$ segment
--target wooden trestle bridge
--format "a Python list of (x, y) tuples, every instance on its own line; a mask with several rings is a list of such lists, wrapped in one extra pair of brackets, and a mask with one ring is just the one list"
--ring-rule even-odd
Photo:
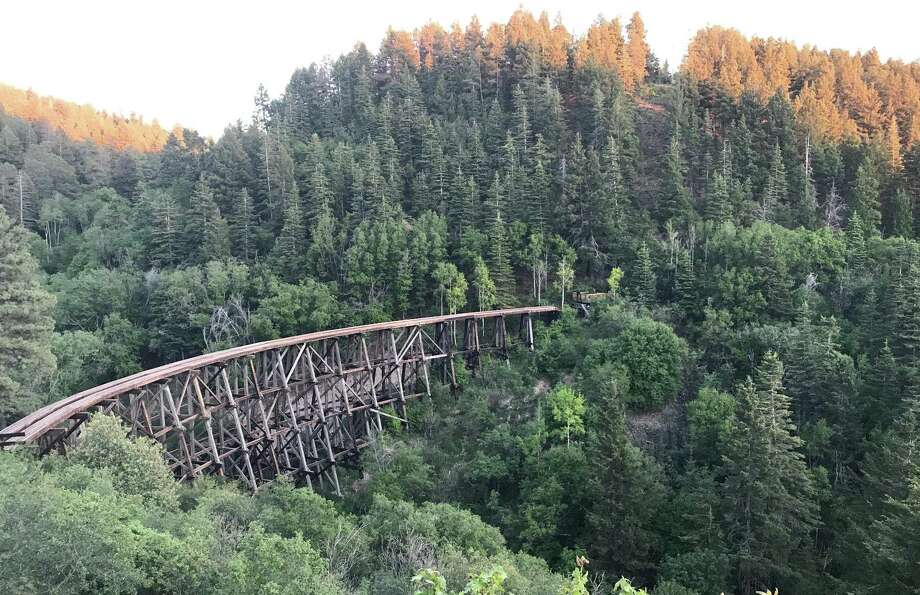
[(41, 454), (64, 451), (79, 440), (82, 425), (96, 410), (115, 414), (124, 420), (132, 435), (150, 437), (163, 445), (167, 462), (179, 480), (188, 480), (207, 473), (242, 479), (254, 490), (279, 475), (289, 475), (340, 493), (337, 467), (357, 465), (359, 452), (383, 426), (383, 418), (391, 417), (405, 421), (405, 401), (431, 393), (431, 375), (438, 371), (447, 382), (455, 383), (455, 359), (474, 366), (485, 351), (507, 356), (510, 336), (515, 330), (525, 346), (533, 348), (533, 317), (552, 317), (559, 308), (544, 306), (476, 312), (411, 319), (330, 330), (258, 343), (206, 354), (144, 371), (76, 394), (39, 409), (0, 431), (0, 448), (31, 444)]

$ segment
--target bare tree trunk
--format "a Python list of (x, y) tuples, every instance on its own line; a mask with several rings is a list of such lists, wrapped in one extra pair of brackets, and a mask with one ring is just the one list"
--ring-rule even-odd
[(536, 299), (537, 295), (537, 281), (536, 262), (534, 261), (532, 268), (532, 273), (533, 283), (532, 281), (533, 289), (533, 295)]
[(20, 225), (24, 227), (24, 200), (22, 178), (22, 172), (21, 169), (18, 173), (19, 193), (19, 197)]

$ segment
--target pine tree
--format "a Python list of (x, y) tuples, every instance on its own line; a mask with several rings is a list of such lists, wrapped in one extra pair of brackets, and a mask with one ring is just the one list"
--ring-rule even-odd
[(443, 213), (446, 206), (447, 192), (446, 175), (447, 177), (446, 164), (441, 137), (434, 125), (429, 120), (425, 129), (421, 144), (421, 159), (418, 165), (418, 170), (426, 172), (432, 192), (432, 204), (434, 209)]
[(709, 188), (706, 195), (705, 212), (705, 218), (716, 223), (722, 223), (728, 220), (730, 215), (730, 201), (729, 190), (726, 178), (720, 171), (715, 171), (711, 178)]
[(509, 131), (506, 138), (506, 142), (502, 150), (503, 189), (506, 207), (505, 212), (509, 221), (526, 220), (528, 207), (527, 198), (524, 194), (525, 187), (522, 167), (519, 157), (517, 145), (510, 131)]
[(485, 227), (492, 225), (498, 213), (506, 211), (506, 204), (503, 185), (499, 174), (496, 172), (489, 188), (481, 214), (481, 221)]
[(799, 197), (797, 213), (793, 213), (793, 218), (791, 222), (794, 225), (800, 225), (812, 230), (815, 226), (817, 211), (817, 191), (815, 185), (811, 160), (811, 152), (810, 139), (806, 139), (806, 153), (805, 160), (802, 166), (802, 180), (803, 186)]
[(18, 417), (38, 407), (45, 399), (43, 391), (55, 368), (55, 359), (51, 351), (54, 298), (40, 285), (37, 264), (29, 252), (27, 234), (21, 226), (12, 223), (4, 210), (0, 207), (0, 330), (0, 426), (4, 427)]
[(179, 256), (181, 249), (181, 229), (178, 208), (171, 192), (167, 191), (156, 191), (147, 189), (143, 193), (143, 200), (148, 206), (151, 218), (150, 222), (151, 232), (148, 257), (151, 264), (158, 267), (168, 267), (176, 264), (179, 260)]
[(787, 320), (792, 313), (791, 279), (783, 257), (777, 253), (776, 240), (771, 232), (764, 237), (757, 254), (754, 267), (756, 278), (760, 280), (760, 288), (766, 304), (766, 310), (770, 315), (779, 320)]
[(696, 318), (697, 313), (702, 311), (698, 296), (696, 277), (694, 270), (691, 250), (687, 249), (682, 249), (678, 257), (675, 281), (675, 296), (685, 321), (690, 321)]
[(617, 141), (613, 137), (609, 137), (604, 152), (599, 192), (600, 208), (603, 218), (600, 222), (605, 232), (604, 239), (619, 240), (625, 225), (624, 216), (625, 206), (627, 200), (620, 162), (620, 155)]
[(865, 529), (862, 533), (865, 552), (871, 565), (874, 586), (884, 588), (888, 592), (908, 592), (920, 582), (920, 568), (916, 563), (916, 552), (920, 544), (918, 537), (920, 529), (920, 502), (917, 495), (920, 489), (920, 401), (916, 394), (907, 394), (899, 407), (900, 412), (892, 426), (872, 439), (862, 466), (863, 472), (862, 491), (866, 496), (866, 506), (856, 511)]
[(229, 237), (229, 229), (226, 221), (220, 212), (209, 185), (202, 175), (197, 183), (191, 197), (185, 220), (185, 226), (183, 232), (183, 242), (185, 253), (189, 258), (190, 262), (200, 264), (213, 260), (221, 260), (227, 258), (230, 252)]
[(888, 340), (886, 339), (883, 345), (868, 372), (866, 383), (866, 390), (870, 401), (865, 407), (864, 415), (867, 419), (867, 427), (887, 427), (901, 399), (901, 395), (897, 362)]
[(911, 263), (902, 273), (895, 288), (895, 316), (896, 324), (894, 340), (894, 349), (899, 363), (911, 369), (920, 363), (920, 266)]
[(779, 143), (775, 143), (768, 176), (765, 188), (759, 215), (760, 218), (768, 221), (773, 219), (778, 209), (788, 203), (788, 182), (781, 149)]
[(675, 220), (679, 221), (688, 218), (690, 214), (690, 194), (685, 182), (685, 168), (681, 153), (681, 143), (676, 129), (671, 140), (666, 158), (664, 187), (662, 198), (659, 204), (659, 219), (662, 224), (670, 220)]
[(359, 221), (385, 213), (387, 208), (386, 180), (382, 176), (380, 166), (380, 157), (376, 143), (371, 142), (367, 147), (362, 163), (359, 167), (362, 175), (354, 177), (357, 182), (360, 178), (363, 182), (363, 187), (356, 193), (355, 212)]
[(904, 593), (915, 592), (920, 582), (920, 566), (917, 562), (917, 553), (920, 549), (920, 473), (915, 468), (907, 479), (908, 486), (907, 493), (902, 499), (889, 497), (886, 501), (888, 513), (874, 522), (865, 545), (872, 565), (875, 569), (872, 575), (877, 583), (889, 593)]
[(648, 307), (654, 304), (656, 300), (657, 288), (657, 282), (650, 255), (647, 245), (643, 242), (638, 249), (634, 275), (634, 281), (636, 288), (637, 297), (640, 303)]
[(888, 154), (889, 165), (894, 172), (899, 172), (902, 168), (903, 164), (901, 156), (901, 141), (898, 128), (897, 120), (893, 114), (890, 119), (889, 125), (886, 130), (886, 146)]
[(788, 585), (795, 584), (794, 556), (809, 544), (810, 533), (817, 524), (815, 489), (801, 452), (802, 440), (794, 434), (795, 427), (791, 420), (790, 399), (784, 394), (782, 385), (783, 367), (776, 353), (767, 353), (757, 371), (757, 385), (749, 377), (736, 391), (736, 421), (724, 455), (721, 473), (724, 477), (721, 488), (725, 513), (725, 530), (736, 553), (738, 578), (741, 592), (749, 595), (764, 585), (778, 586), (781, 592), (790, 590)]
[(834, 432), (827, 438), (809, 440), (809, 459), (812, 464), (819, 463), (828, 466), (851, 464), (859, 450), (856, 446), (863, 435), (859, 413), (856, 409), (857, 396), (856, 368), (851, 357), (841, 351), (839, 342), (840, 328), (834, 318), (823, 318), (816, 324), (812, 324), (806, 312), (795, 326), (799, 333), (793, 336), (787, 360), (789, 364), (786, 376), (788, 391), (793, 400), (797, 426), (815, 436), (829, 425)]
[(341, 252), (336, 239), (336, 221), (331, 208), (328, 195), (326, 195), (316, 207), (310, 233), (310, 244), (306, 254), (306, 261), (309, 270), (320, 279), (327, 281), (335, 280), (340, 272), (339, 260)]
[(753, 146), (754, 145), (751, 131), (747, 123), (747, 118), (743, 113), (740, 118), (732, 123), (729, 134), (732, 150), (733, 168), (733, 172), (738, 180), (742, 180), (753, 177), (755, 166), (755, 154)]
[(869, 234), (875, 234), (879, 232), (881, 219), (880, 210), (880, 193), (879, 182), (873, 170), (866, 162), (858, 167), (850, 197), (849, 206), (850, 213), (860, 215), (865, 231)]
[(629, 79), (635, 87), (640, 85), (644, 82), (649, 51), (648, 45), (645, 38), (645, 31), (644, 24), (638, 12), (634, 12), (627, 27), (628, 39), (626, 45), (625, 52), (630, 73)]
[(540, 122), (535, 128), (543, 137), (548, 146), (555, 147), (561, 146), (567, 135), (565, 112), (562, 96), (557, 84), (547, 77), (540, 93), (537, 104), (538, 114), (535, 114), (535, 121)]
[(587, 221), (588, 203), (586, 177), (586, 166), (587, 158), (580, 134), (576, 134), (568, 154), (564, 156), (559, 166), (561, 196), (554, 206), (552, 230), (571, 236), (577, 234), (571, 241), (578, 246), (583, 245), (585, 232), (584, 225)]
[(854, 213), (847, 225), (846, 233), (847, 261), (847, 268), (855, 275), (859, 275), (865, 267), (867, 256), (866, 239), (862, 219), (859, 213)]
[(462, 165), (463, 171), (472, 175), (476, 183), (479, 188), (486, 188), (490, 181), (489, 177), (488, 158), (482, 143), (480, 126), (475, 121), (470, 127), (469, 137), (467, 141), (463, 155), (466, 160)]
[(279, 270), (290, 282), (300, 277), (303, 271), (303, 260), (305, 237), (305, 228), (302, 207), (296, 185), (293, 185), (286, 197), (282, 228), (276, 240), (274, 248), (274, 259)]
[(888, 235), (909, 238), (913, 237), (913, 229), (914, 225), (912, 209), (910, 199), (903, 188), (897, 188), (892, 198), (888, 213), (886, 224), (886, 230)]
[(502, 218), (501, 211), (497, 209), (495, 218), (489, 230), (489, 244), (488, 265), (495, 285), (496, 297), (495, 302), (497, 306), (506, 307), (512, 305), (514, 293), (514, 276), (510, 261), (510, 251), (504, 222)]
[(333, 199), (328, 180), (321, 164), (315, 168), (310, 180), (309, 207), (304, 210), (304, 214), (305, 220), (315, 224), (315, 220), (319, 217), (320, 211), (325, 208), (331, 209), (331, 205)]
[(412, 271), (413, 265), (409, 256), (408, 250), (404, 250), (398, 264), (394, 286), (394, 311), (399, 313), (401, 316), (405, 316), (410, 307), (410, 300), (413, 282)]
[(551, 182), (549, 173), (550, 159), (548, 150), (542, 135), (537, 135), (532, 151), (532, 155), (530, 161), (532, 168), (529, 178), (530, 187), (528, 193), (531, 199), (528, 223), (538, 231), (545, 234), (547, 218), (550, 213), (550, 190)]
[(413, 294), (417, 304), (429, 304), (432, 288), (432, 281), (431, 276), (435, 263), (447, 260), (447, 224), (445, 219), (432, 211), (426, 211), (419, 216), (412, 225), (411, 232), (408, 242), (410, 260), (413, 264)]
[(590, 479), (588, 487), (592, 504), (587, 516), (587, 545), (599, 567), (619, 575), (649, 577), (653, 573), (656, 554), (661, 545), (660, 538), (655, 529), (655, 520), (664, 501), (665, 491), (661, 469), (650, 457), (632, 443), (626, 421), (622, 381), (617, 377), (597, 389), (597, 394), (589, 413), (589, 434), (587, 451), (597, 470)]
[(514, 144), (518, 151), (518, 159), (520, 163), (524, 163), (524, 159), (528, 154), (530, 144), (531, 128), (526, 95), (520, 84), (514, 86), (512, 94), (512, 103), (513, 107), (512, 118), (512, 124)]
[(598, 83), (594, 82), (591, 91), (591, 125), (590, 146), (593, 148), (598, 148), (609, 135), (608, 115), (606, 98)]
[(907, 496), (909, 488), (909, 477), (920, 470), (920, 396), (916, 392), (906, 392), (893, 412), (894, 422), (880, 433), (872, 436), (865, 453), (865, 460), (862, 466), (864, 473), (863, 486), (871, 508), (867, 513), (875, 517), (883, 516), (885, 510), (885, 500), (889, 498), (902, 499)]
[(231, 248), (232, 254), (246, 263), (255, 256), (255, 241), (256, 225), (251, 197), (244, 187), (239, 193), (236, 203), (231, 226), (232, 238)]
[(477, 209), (478, 189), (473, 176), (465, 176), (462, 171), (458, 168), (453, 177), (450, 194), (450, 200), (448, 206), (447, 219), (450, 224), (450, 235), (455, 240), (459, 239), (475, 227), (475, 223), (477, 219)]
[[(407, 212), (411, 215), (416, 215), (426, 210), (437, 206), (430, 203), (431, 197), (431, 190), (428, 181), (427, 176), (424, 172), (420, 172), (412, 179), (410, 204), (408, 205)], [(451, 197), (451, 201), (455, 198), (452, 190)], [(448, 209), (451, 209), (449, 204)]]

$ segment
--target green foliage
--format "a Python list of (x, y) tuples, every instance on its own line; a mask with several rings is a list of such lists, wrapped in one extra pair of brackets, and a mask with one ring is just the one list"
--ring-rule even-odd
[(633, 277), (636, 294), (640, 303), (646, 306), (650, 306), (655, 303), (657, 290), (656, 287), (656, 276), (653, 267), (649, 251), (645, 243), (640, 245), (637, 254), (637, 260), (634, 271)]
[(462, 593), (472, 595), (501, 595), (505, 593), (504, 584), (508, 577), (507, 574), (501, 566), (496, 566), (495, 568), (472, 577), (470, 579)]
[(446, 579), (436, 570), (432, 569), (422, 569), (412, 577), (412, 582), (415, 589), (412, 595), (448, 595)]
[(660, 581), (656, 586), (652, 592), (652, 595), (698, 595), (698, 592), (688, 588), (678, 583), (671, 581)]
[(105, 470), (111, 474), (114, 487), (125, 494), (141, 496), (146, 503), (169, 508), (177, 506), (176, 484), (171, 472), (164, 462), (162, 447), (157, 443), (145, 438), (129, 439), (124, 425), (115, 417), (98, 413), (83, 426), (80, 442), (69, 457), (74, 462), (95, 469)]
[(887, 504), (890, 512), (872, 523), (870, 534), (865, 544), (871, 560), (883, 582), (892, 589), (907, 592), (920, 583), (920, 570), (917, 563), (915, 553), (920, 545), (918, 529), (920, 529), (920, 475), (915, 470), (908, 480), (907, 495), (901, 499), (890, 495)]
[(185, 223), (182, 246), (184, 255), (189, 262), (201, 264), (211, 260), (220, 260), (228, 257), (230, 252), (229, 232), (228, 225), (216, 202), (212, 191), (206, 180), (202, 177), (198, 182), (190, 199), (189, 206), (184, 218)]
[(592, 475), (589, 488), (592, 504), (587, 516), (587, 544), (600, 568), (607, 570), (620, 569), (634, 575), (651, 575), (651, 562), (660, 546), (653, 522), (664, 500), (666, 490), (661, 471), (656, 462), (632, 443), (628, 435), (622, 389), (615, 378), (600, 386), (592, 408), (588, 452), (597, 469)]
[(620, 283), (623, 277), (624, 273), (619, 267), (613, 267), (607, 279), (608, 290), (611, 293), (613, 297), (617, 297), (620, 287)]
[[(500, 565), (491, 570), (471, 577), (465, 588), (455, 595), (501, 595), (505, 593), (504, 584), (508, 575)], [(445, 579), (437, 570), (429, 569), (422, 569), (411, 579), (416, 588), (413, 595), (449, 595)]]
[(495, 221), (490, 224), (489, 235), (488, 263), (490, 272), (496, 288), (496, 305), (510, 306), (514, 292), (514, 280), (510, 257), (510, 249), (506, 234), (505, 227), (500, 210), (496, 210)]
[(58, 397), (64, 397), (94, 386), (105, 383), (110, 378), (123, 377), (140, 371), (139, 355), (144, 343), (144, 333), (118, 314), (112, 314), (104, 320), (103, 327), (92, 332), (84, 331), (67, 331), (54, 336), (51, 348), (57, 362), (57, 369), (53, 377), (50, 389), (51, 393)]
[(564, 585), (560, 591), (560, 595), (589, 595), (588, 584), (589, 577), (585, 567), (589, 562), (586, 558), (579, 556), (576, 559), (576, 567), (572, 572), (570, 580)]
[(574, 279), (575, 271), (571, 263), (565, 258), (561, 258), (556, 271), (556, 278), (554, 282), (554, 286), (561, 296), (561, 306), (565, 306), (565, 300), (566, 292), (571, 290), (572, 284)]
[(301, 276), (305, 261), (304, 250), (304, 244), (306, 237), (305, 224), (301, 200), (295, 184), (284, 196), (283, 224), (274, 246), (274, 254), (279, 273), (288, 280), (296, 280)]
[(766, 220), (775, 220), (778, 211), (788, 203), (789, 194), (787, 177), (781, 148), (778, 142), (774, 146), (767, 181), (764, 189), (764, 193), (760, 207), (759, 218)]
[(309, 279), (295, 285), (272, 279), (266, 289), (266, 297), (261, 300), (258, 308), (252, 313), (251, 322), (254, 339), (269, 339), (297, 335), (333, 327), (343, 318), (343, 313), (332, 288), (328, 285)]
[(537, 359), (540, 370), (554, 379), (558, 379), (564, 374), (575, 368), (576, 364), (583, 358), (582, 352), (586, 345), (583, 329), (578, 323), (575, 313), (570, 310), (564, 310), (559, 318), (547, 327), (543, 328), (538, 326), (535, 330), (536, 336), (535, 341), (538, 346), (537, 353)]
[(14, 225), (0, 208), (0, 412), (0, 426), (23, 414), (41, 403), (40, 392), (55, 368), (55, 360), (49, 348), (51, 341), (53, 297), (40, 285), (37, 268), (37, 264), (25, 246), (27, 235), (21, 226)]
[(444, 306), (447, 305), (447, 314), (454, 314), (463, 308), (466, 302), (466, 296), (468, 285), (464, 276), (452, 263), (438, 263), (435, 268), (433, 274), (433, 279), (437, 285), (437, 289), (441, 305), (441, 312), (444, 313)]
[(801, 449), (802, 443), (791, 420), (790, 399), (784, 394), (782, 385), (783, 367), (775, 353), (768, 353), (757, 370), (757, 384), (749, 378), (736, 389), (737, 410), (734, 428), (723, 459), (722, 472), (724, 478), (722, 488), (728, 495), (725, 511), (728, 534), (733, 536), (738, 558), (739, 583), (749, 589), (761, 584), (793, 584), (797, 574), (789, 564), (790, 556), (801, 549), (806, 551), (809, 546), (808, 533), (817, 525), (814, 483), (806, 467)]
[(482, 311), (489, 310), (495, 302), (497, 298), (496, 287), (492, 279), (488, 268), (481, 256), (477, 256), (475, 260), (472, 284), (476, 292), (476, 300), (477, 308)]
[(346, 592), (328, 576), (324, 561), (312, 546), (299, 535), (292, 538), (266, 534), (259, 523), (253, 523), (241, 539), (238, 550), (228, 563), (228, 575), (223, 589), (230, 592), (252, 595), (272, 595), (284, 593), (295, 593), (305, 595), (332, 595)]
[[(729, 559), (726, 554), (711, 550), (703, 549), (696, 551), (692, 551), (665, 558), (662, 563), (659, 575), (660, 581), (656, 587), (654, 593), (659, 593), (665, 583), (677, 595), (682, 595), (686, 593), (725, 593), (729, 578)], [(664, 589), (665, 593), (672, 592)]]
[(630, 580), (626, 578), (620, 578), (614, 585), (614, 594), (619, 595), (648, 595), (647, 591), (643, 588), (637, 588), (632, 585)]
[(880, 207), (880, 193), (879, 182), (871, 164), (863, 163), (857, 169), (850, 200), (849, 208), (852, 213), (859, 216), (869, 233), (879, 233), (881, 220)]
[(120, 593), (136, 592), (143, 584), (145, 578), (133, 562), (140, 545), (134, 538), (137, 514), (136, 508), (120, 500), (109, 486), (96, 484), (85, 490), (61, 488), (55, 484), (53, 477), (41, 473), (33, 462), (21, 460), (4, 453), (0, 458), (4, 477), (16, 477), (17, 481), (2, 482), (0, 498), (0, 581), (11, 592), (35, 593), (53, 592), (78, 594), (93, 591)]
[(664, 187), (658, 207), (658, 214), (661, 221), (666, 222), (672, 220), (678, 221), (687, 217), (690, 211), (690, 194), (685, 182), (685, 164), (682, 156), (680, 135), (676, 131), (672, 136), (666, 157), (666, 169), (664, 175)]
[(426, 462), (421, 449), (397, 442), (393, 444), (383, 441), (375, 445), (375, 452), (370, 466), (372, 473), (370, 488), (372, 493), (384, 496), (394, 501), (404, 500), (408, 501), (423, 502), (429, 498), (435, 488), (435, 479), (432, 467)]
[[(363, 453), (365, 476), (339, 466), (350, 495), (337, 504), (283, 481), (252, 497), (231, 484), (201, 481), (174, 494), (154, 444), (127, 441), (124, 431), (94, 420), (71, 460), (54, 456), (44, 464), (0, 456), (6, 484), (0, 487), (0, 581), (10, 592), (312, 592), (405, 593), (419, 568), (436, 569), (452, 593), (501, 566), (507, 592), (548, 594), (587, 586), (585, 573), (568, 576), (570, 559), (584, 553), (606, 577), (629, 576), (661, 593), (749, 592), (770, 586), (784, 592), (916, 592), (916, 402), (920, 380), (920, 244), (916, 243), (920, 153), (903, 112), (885, 127), (873, 106), (854, 106), (829, 135), (813, 128), (836, 91), (795, 79), (788, 94), (762, 94), (760, 73), (785, 72), (789, 47), (768, 43), (759, 49), (716, 27), (702, 33), (694, 48), (718, 36), (718, 81), (698, 80), (696, 68), (669, 78), (649, 52), (642, 86), (638, 16), (623, 39), (616, 21), (599, 21), (582, 37), (519, 10), (505, 26), (389, 33), (377, 53), (363, 48), (296, 71), (279, 99), (260, 93), (253, 125), (233, 124), (214, 142), (186, 129), (157, 141), (163, 150), (137, 154), (70, 139), (46, 124), (0, 115), (0, 426), (48, 400), (146, 368), (229, 346), (351, 324), (548, 301), (565, 304), (572, 289), (609, 290), (614, 299), (594, 303), (586, 321), (568, 307), (546, 329), (537, 324), (535, 356), (511, 350), (513, 365), (468, 370), (455, 358), (463, 393), (451, 395), (435, 382), (435, 398), (408, 406), (409, 428), (388, 419), (387, 436)], [(855, 62), (834, 53), (821, 66), (830, 81), (896, 101), (871, 54)], [(839, 142), (841, 130), (857, 122), (859, 135)], [(753, 57), (735, 83), (737, 57)]]
[(506, 543), (498, 530), (486, 524), (473, 514), (447, 504), (436, 504), (428, 502), (416, 507), (405, 501), (391, 500), (381, 495), (375, 495), (371, 508), (367, 511), (367, 519), (371, 526), (372, 535), (380, 540), (392, 535), (413, 535), (421, 537), (437, 549), (442, 548), (457, 548), (461, 551), (481, 553), (487, 555), (494, 555), (500, 552)]
[(680, 385), (680, 376), (687, 350), (686, 344), (666, 325), (646, 318), (637, 318), (626, 322), (618, 335), (593, 347), (589, 353), (592, 363), (613, 362), (625, 369), (628, 377), (628, 386), (624, 387), (624, 397), (631, 406), (643, 409), (659, 408), (673, 400)]
[(702, 388), (697, 397), (687, 405), (687, 416), (689, 435), (689, 439), (695, 455), (702, 460), (709, 459), (713, 464), (719, 461), (719, 449), (727, 441), (733, 430), (736, 404), (734, 398), (729, 394), (723, 393), (710, 387)]
[(582, 395), (567, 385), (559, 385), (547, 395), (547, 404), (549, 408), (550, 418), (555, 428), (551, 431), (561, 438), (565, 439), (566, 444), (569, 445), (573, 436), (577, 437), (585, 433), (583, 417), (585, 412), (585, 401)]

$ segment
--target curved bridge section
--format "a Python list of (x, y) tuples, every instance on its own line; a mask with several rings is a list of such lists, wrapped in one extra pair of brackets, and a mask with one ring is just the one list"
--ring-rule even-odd
[(340, 493), (337, 467), (357, 464), (358, 454), (388, 417), (405, 423), (405, 401), (431, 393), (431, 375), (439, 371), (444, 380), (455, 383), (455, 360), (462, 359), (466, 365), (477, 365), (482, 353), (492, 351), (506, 356), (511, 334), (517, 334), (526, 347), (533, 349), (533, 317), (552, 317), (559, 308), (546, 306), (476, 312), (412, 319), (323, 331), (210, 353), (148, 370), (87, 390), (44, 407), (0, 431), (0, 447), (32, 443), (42, 455), (52, 450), (62, 452), (79, 440), (82, 425), (95, 410), (117, 414), (127, 423), (132, 435), (149, 437), (163, 444), (168, 463), (179, 480), (210, 473), (242, 479), (253, 489), (281, 474), (293, 475)]

